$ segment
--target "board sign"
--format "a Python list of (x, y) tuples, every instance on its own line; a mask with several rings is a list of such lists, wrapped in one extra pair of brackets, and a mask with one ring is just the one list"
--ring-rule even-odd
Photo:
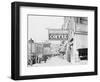
[(49, 40), (68, 40), (68, 30), (56, 29), (48, 29), (48, 32)]

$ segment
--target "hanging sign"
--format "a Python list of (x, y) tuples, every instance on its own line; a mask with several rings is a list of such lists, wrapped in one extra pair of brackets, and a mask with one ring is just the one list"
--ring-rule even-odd
[(48, 29), (48, 32), (49, 40), (68, 40), (68, 30), (56, 29)]

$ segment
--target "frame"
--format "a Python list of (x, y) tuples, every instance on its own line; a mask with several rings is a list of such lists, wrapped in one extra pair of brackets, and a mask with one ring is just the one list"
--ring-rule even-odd
[[(46, 78), (50, 78), (67, 77), (80, 76), (97, 75), (97, 35), (97, 22), (98, 24), (97, 17), (97, 7), (93, 6), (85, 6), (71, 5), (51, 4), (40, 3), (20, 2), (12, 2), (11, 7), (12, 12), (11, 13), (11, 39), (11, 64), (11, 78), (14, 80), (36, 79)], [(32, 30), (36, 31), (36, 29), (37, 27), (39, 31), (39, 25), (38, 25), (39, 23), (42, 29), (42, 27), (43, 24), (46, 25), (45, 23), (50, 23), (51, 26), (55, 25), (55, 27), (59, 24), (60, 25), (62, 19), (64, 19), (64, 24), (62, 24), (61, 29), (58, 28), (46, 28), (48, 35), (48, 39), (51, 41), (62, 41), (62, 44), (66, 41), (71, 43), (67, 43), (65, 44), (69, 44), (70, 52), (66, 52), (67, 53), (71, 53), (74, 45), (73, 38), (75, 34), (78, 35), (75, 40), (78, 38), (80, 39), (80, 44), (81, 42), (83, 47), (84, 45), (86, 47), (84, 47), (77, 48), (78, 55), (74, 57), (77, 57), (74, 62), (75, 64), (76, 59), (82, 60), (86, 60), (88, 61), (88, 64), (84, 65), (77, 65), (75, 66), (76, 72), (74, 69), (73, 71), (69, 70), (71, 72), (65, 71), (67, 70), (61, 71), (60, 72), (60, 68), (63, 70), (63, 69), (67, 69), (72, 67), (70, 65), (66, 66), (67, 65), (59, 67), (55, 66), (56, 64), (55, 65), (50, 67), (49, 67), (46, 63), (47, 67), (45, 66), (41, 67), (40, 64), (42, 65), (43, 64), (40, 62), (45, 62), (43, 65), (45, 65), (45, 64), (49, 58), (51, 59), (52, 57), (56, 59), (59, 59), (58, 56), (59, 55), (64, 58), (65, 52), (60, 51), (59, 51), (58, 55), (57, 53), (55, 54), (47, 55), (46, 53), (50, 54), (52, 52), (47, 52), (47, 49), (45, 53), (43, 54), (46, 54), (45, 56), (42, 54), (43, 61), (38, 58), (42, 56), (40, 55), (44, 49), (43, 47), (47, 47), (48, 45), (50, 48), (50, 45), (45, 43), (40, 44), (40, 43), (34, 43), (34, 42), (32, 39), (35, 37), (35, 35), (34, 32), (30, 30)], [(30, 50), (28, 43), (29, 42), (33, 43), (30, 45), (32, 46), (34, 44), (38, 46), (38, 51), (35, 51), (38, 55), (33, 57), (33, 54), (37, 55), (34, 53), (32, 53), (32, 55), (30, 60), (30, 55), (28, 55), (28, 51), (29, 51), (30, 54)], [(23, 60), (25, 63), (26, 61), (22, 59), (24, 58), (23, 53), (21, 53), (24, 48), (27, 49), (27, 51), (24, 50), (27, 55), (26, 57), (27, 63), (25, 70), (23, 64), (24, 66)], [(68, 60), (67, 61), (72, 63), (72, 60), (74, 60), (72, 56), (68, 56), (72, 58), (68, 58), (67, 56)], [(44, 73), (43, 72), (39, 73), (39, 70), (43, 70), (48, 69), (49, 70)], [(84, 13), (84, 15), (76, 15), (75, 12), (75, 10), (77, 14), (77, 12)], [(85, 69), (84, 70), (83, 72), (81, 68), (80, 71), (77, 71), (78, 67), (82, 68), (81, 67), (81, 66)], [(88, 53), (90, 53), (93, 49), (93, 53), (91, 58)], [(89, 65), (90, 65), (92, 69), (85, 70)], [(93, 37), (89, 38), (91, 34), (91, 31), (93, 32)], [(28, 38), (24, 41), (28, 41), (26, 42), (21, 42), (24, 38)], [(35, 58), (35, 65), (33, 64), (33, 60), (32, 58)], [(33, 74), (27, 73), (25, 72), (28, 71), (33, 72)], [(34, 37), (31, 39), (29, 39), (31, 35), (34, 35)], [(90, 27), (94, 30), (89, 31), (89, 30)], [(89, 63), (92, 59), (93, 60), (92, 64)], [(62, 13), (58, 14), (56, 13), (59, 12), (60, 12), (63, 11)], [(90, 10), (90, 13), (91, 17), (90, 17), (88, 13)], [(68, 13), (73, 12), (75, 14), (69, 14)], [(31, 52), (33, 52), (34, 52), (33, 47), (31, 49), (32, 49)], [(37, 36), (40, 35), (38, 34), (36, 37), (42, 38), (41, 37)], [(84, 42), (83, 42), (85, 38), (87, 42)], [(93, 41), (89, 43), (89, 40), (93, 40)], [(33, 70), (34, 67), (34, 70), (38, 70), (38, 72), (34, 71)], [(57, 69), (59, 71), (55, 72), (53, 72)], [(43, 33), (41, 29), (41, 33), (39, 34), (42, 34), (44, 34)], [(92, 48), (89, 47), (92, 43)], [(60, 22), (55, 21), (55, 20), (59, 20)], [(87, 47), (86, 48), (87, 44), (88, 43), (89, 46)], [(24, 20), (26, 20), (27, 21), (23, 23)], [(67, 16), (65, 13), (68, 12)], [(93, 23), (92, 26), (89, 24)], [(52, 21), (55, 23), (54, 25), (52, 22)], [(26, 29), (26, 31), (22, 31), (25, 29)], [(30, 70), (26, 69), (27, 68), (31, 69)], [(22, 70), (23, 72), (23, 74), (21, 74)], [(82, 27), (83, 24), (84, 30)], [(34, 25), (36, 28), (33, 28)], [(91, 22), (90, 19), (91, 18), (92, 18)], [(86, 38), (88, 35), (88, 39)], [(25, 73), (27, 74), (24, 75), (24, 72)], [(26, 9), (26, 10), (23, 9), (27, 8)], [(37, 24), (37, 25), (34, 24), (38, 23)], [(77, 26), (78, 24), (79, 26), (79, 27)], [(73, 28), (74, 26), (75, 28), (75, 29)], [(25, 37), (22, 36), (25, 35)], [(47, 8), (47, 13), (46, 11)], [(45, 13), (40, 13), (43, 12)], [(25, 26), (26, 28), (23, 27)], [(48, 73), (51, 72), (53, 73)], [(53, 12), (54, 10), (54, 14)], [(66, 28), (67, 26), (67, 30)], [(25, 47), (24, 45), (25, 43)]]

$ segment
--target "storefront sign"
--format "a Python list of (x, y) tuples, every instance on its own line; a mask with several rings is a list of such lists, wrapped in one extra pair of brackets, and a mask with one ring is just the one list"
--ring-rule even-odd
[(49, 40), (68, 40), (68, 30), (55, 29), (49, 29), (48, 32)]

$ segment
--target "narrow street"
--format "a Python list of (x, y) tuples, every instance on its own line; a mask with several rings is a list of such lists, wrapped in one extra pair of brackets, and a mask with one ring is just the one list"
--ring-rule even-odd
[[(33, 65), (34, 67), (47, 66), (62, 66), (66, 65), (64, 66), (69, 65), (73, 65), (73, 64), (68, 62), (68, 61), (64, 59), (60, 56), (56, 56), (52, 57), (46, 61), (46, 63), (43, 62), (39, 64), (35, 64)], [(82, 65), (87, 64), (87, 61), (85, 60), (83, 61), (77, 62), (74, 64), (78, 65)]]
[(69, 63), (61, 57), (59, 56), (55, 56), (53, 57), (52, 57), (45, 62), (47, 63), (42, 62), (41, 64), (35, 64), (33, 65), (37, 67), (40, 66), (55, 66), (64, 65), (68, 64), (67, 65), (71, 63)]

